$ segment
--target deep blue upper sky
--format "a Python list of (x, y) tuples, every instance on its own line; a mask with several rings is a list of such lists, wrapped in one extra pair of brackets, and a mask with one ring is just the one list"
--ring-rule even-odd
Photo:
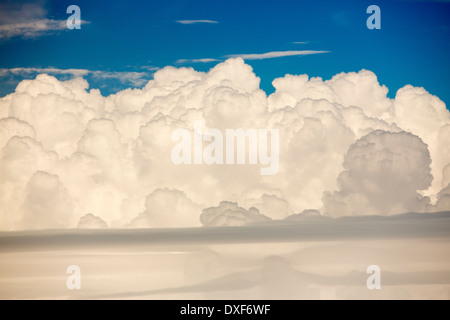
[[(130, 71), (143, 72), (142, 66), (163, 67), (167, 65), (182, 66), (191, 66), (198, 70), (206, 71), (218, 62), (200, 63), (176, 63), (180, 59), (197, 59), (208, 58), (224, 60), (227, 55), (296, 50), (325, 50), (329, 53), (247, 61), (261, 79), (261, 86), (268, 93), (273, 92), (272, 79), (288, 74), (306, 74), (330, 79), (336, 73), (367, 69), (376, 73), (380, 82), (390, 88), (389, 96), (393, 97), (398, 89), (407, 84), (422, 87), (441, 98), (450, 107), (450, 1), (381, 1), (377, 0), (365, 1), (278, 1), (208, 0), (182, 1), (164, 0), (160, 1), (114, 0), (104, 1), (58, 1), (36, 2), (46, 10), (45, 19), (66, 20), (69, 15), (65, 11), (70, 4), (77, 4), (81, 9), (81, 18), (89, 23), (83, 24), (81, 30), (62, 30), (30, 38), (19, 36), (0, 39), (0, 69), (33, 67), (66, 69), (70, 68), (109, 71)], [(381, 30), (369, 30), (366, 26), (367, 15), (366, 10), (371, 3), (381, 7)], [(98, 87), (104, 95), (131, 86), (118, 82), (108, 82), (93, 78), (89, 80), (91, 87)], [(0, 76), (0, 96), (13, 91), (19, 80), (33, 75)], [(198, 19), (214, 20), (219, 23), (180, 24), (176, 20), (194, 20)], [(299, 45), (292, 42), (308, 42)]]

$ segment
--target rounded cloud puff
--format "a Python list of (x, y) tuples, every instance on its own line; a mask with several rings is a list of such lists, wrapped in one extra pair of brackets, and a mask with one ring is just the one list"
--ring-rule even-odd
[(363, 137), (350, 146), (344, 160), (344, 170), (338, 177), (339, 191), (324, 196), (325, 213), (332, 216), (375, 214), (385, 215), (413, 211), (423, 211), (429, 203), (429, 199), (418, 194), (417, 190), (425, 190), (430, 186), (432, 179), (430, 165), (431, 161), (427, 146), (420, 138), (409, 133), (403, 132), (395, 133), (378, 130)]
[(182, 227), (194, 227), (200, 225), (198, 217), (202, 207), (191, 201), (181, 190), (157, 189), (148, 195), (145, 201), (145, 211), (139, 214), (127, 227), (140, 228), (156, 227), (159, 228)]
[(200, 220), (204, 226), (239, 226), (254, 222), (260, 222), (270, 220), (265, 216), (261, 215), (256, 208), (252, 207), (248, 210), (238, 206), (236, 202), (222, 201), (218, 207), (212, 207), (204, 209), (200, 217)]
[[(375, 74), (366, 70), (335, 75), (332, 79), (310, 78), (306, 75), (287, 75), (272, 81), (276, 91), (268, 97), (260, 87), (260, 80), (241, 58), (234, 58), (218, 64), (208, 72), (198, 72), (191, 68), (166, 67), (156, 72), (153, 79), (141, 89), (127, 89), (105, 97), (96, 89), (88, 90), (88, 82), (80, 77), (64, 82), (45, 74), (21, 82), (14, 93), (0, 99), (0, 208), (0, 230), (11, 230), (33, 228), (76, 227), (81, 217), (90, 212), (112, 227), (184, 227), (200, 225), (200, 215), (203, 208), (209, 208), (223, 201), (236, 202), (236, 215), (221, 213), (202, 221), (205, 225), (240, 224), (261, 216), (278, 219), (309, 209), (322, 209), (322, 213), (335, 215), (376, 213), (389, 214), (404, 210), (419, 211), (448, 210), (447, 187), (450, 182), (450, 115), (443, 102), (423, 89), (407, 85), (398, 91), (394, 100), (387, 97), (388, 88), (379, 84)], [(171, 160), (171, 132), (180, 128), (193, 132), (195, 121), (201, 121), (204, 129), (279, 129), (279, 173), (271, 176), (261, 176), (257, 165), (175, 165)], [(379, 188), (391, 191), (383, 205), (377, 203)], [(258, 208), (260, 213), (249, 215), (251, 206)]]
[(82, 229), (103, 229), (108, 227), (106, 222), (101, 219), (101, 218), (90, 213), (81, 217), (78, 223), (77, 228)]
[(73, 222), (73, 203), (65, 188), (59, 180), (58, 176), (49, 174), (42, 171), (37, 171), (31, 178), (28, 183), (26, 189), (26, 196), (23, 205), (22, 227), (26, 229), (53, 229), (66, 228), (71, 226)]

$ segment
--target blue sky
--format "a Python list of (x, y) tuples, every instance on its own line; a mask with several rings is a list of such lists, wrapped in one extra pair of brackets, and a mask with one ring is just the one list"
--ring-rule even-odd
[[(389, 88), (389, 96), (394, 98), (396, 90), (407, 84), (421, 86), (444, 101), (449, 109), (450, 103), (450, 1), (238, 1), (234, 0), (206, 1), (114, 1), (72, 1), (1, 2), (0, 25), (0, 97), (12, 92), (20, 80), (33, 77), (46, 68), (53, 67), (58, 78), (70, 78), (72, 74), (61, 70), (80, 69), (92, 88), (99, 88), (104, 95), (129, 87), (139, 87), (152, 77), (153, 71), (168, 65), (193, 67), (197, 70), (206, 71), (231, 55), (294, 51), (329, 51), (322, 53), (251, 60), (245, 59), (261, 79), (261, 86), (269, 95), (274, 89), (271, 84), (274, 78), (290, 74), (306, 74), (327, 79), (338, 73), (367, 69), (376, 73), (380, 82)], [(66, 9), (71, 3), (81, 7), (81, 19), (88, 22), (83, 24), (81, 30), (69, 30), (63, 27), (68, 16)], [(45, 19), (60, 22), (59, 26), (41, 30), (13, 31), (16, 25)], [(370, 30), (366, 27), (367, 7), (376, 3), (381, 9), (381, 30)], [(179, 20), (210, 20), (196, 23), (180, 23)], [(209, 62), (189, 60), (213, 59)], [(11, 32), (5, 35), (5, 28)]]

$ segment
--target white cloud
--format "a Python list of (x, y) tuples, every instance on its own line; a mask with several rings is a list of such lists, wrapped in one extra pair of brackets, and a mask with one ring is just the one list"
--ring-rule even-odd
[(90, 213), (81, 217), (78, 223), (77, 228), (82, 229), (103, 229), (108, 227), (106, 222), (101, 219), (101, 218)]
[(66, 190), (60, 181), (58, 175), (52, 175), (42, 171), (37, 171), (30, 179), (26, 187), (26, 196), (23, 205), (23, 215), (22, 226), (26, 229), (56, 229), (69, 227), (73, 222), (73, 202)]
[(9, 74), (20, 76), (29, 75), (34, 75), (42, 73), (58, 75), (62, 75), (83, 76), (87, 75), (91, 72), (86, 69), (62, 69), (51, 67), (44, 68), (26, 67), (19, 67), (17, 68), (0, 68), (0, 76), (6, 76)]
[(151, 66), (152, 65), (148, 66), (143, 65), (139, 66), (142, 69), (152, 72), (156, 71), (160, 69), (159, 67)]
[[(66, 20), (56, 20), (46, 18), (47, 11), (44, 7), (42, 2), (34, 3), (17, 3), (7, 2), (9, 3), (0, 4), (0, 40), (8, 39), (13, 37), (34, 38), (54, 33), (55, 32), (68, 29), (67, 28)], [(90, 23), (87, 21), (81, 21), (82, 24)]]
[[(242, 58), (233, 58), (218, 64), (207, 72), (199, 72), (191, 68), (166, 67), (154, 73), (154, 77), (140, 89), (129, 88), (105, 97), (98, 90), (89, 88), (87, 80), (77, 77), (63, 82), (50, 75), (40, 74), (34, 79), (21, 81), (14, 92), (0, 99), (0, 207), (9, 209), (0, 211), (0, 227), (3, 231), (29, 227), (22, 218), (29, 215), (32, 205), (28, 186), (35, 172), (41, 171), (58, 178), (33, 178), (33, 187), (38, 180), (52, 181), (53, 190), (62, 190), (58, 199), (49, 198), (47, 202), (60, 201), (60, 207), (70, 206), (73, 217), (65, 220), (63, 226), (74, 227), (87, 212), (100, 217), (111, 227), (118, 228), (130, 225), (149, 227), (192, 226), (199, 225), (202, 209), (215, 207), (224, 200), (236, 203), (237, 216), (218, 213), (221, 221), (246, 221), (250, 207), (255, 207), (261, 215), (277, 220), (310, 209), (332, 214), (390, 214), (405, 210), (429, 211), (448, 209), (448, 186), (450, 178), (450, 114), (443, 102), (423, 89), (406, 86), (398, 91), (394, 100), (387, 97), (388, 89), (379, 83), (375, 74), (366, 70), (335, 75), (332, 79), (310, 78), (306, 75), (287, 75), (272, 81), (276, 91), (268, 97), (260, 87), (260, 80)], [(230, 129), (280, 129), (279, 171), (276, 175), (261, 177), (258, 165), (174, 165), (171, 160), (171, 133), (180, 127), (192, 131), (194, 121), (203, 121), (203, 128)], [(81, 69), (53, 69), (54, 74), (77, 75), (107, 80), (124, 74), (102, 73)], [(3, 73), (12, 74), (47, 72), (46, 68), (18, 69), (2, 69)], [(52, 225), (51, 215), (42, 214), (39, 226)], [(338, 203), (346, 204), (342, 211), (331, 210)], [(131, 73), (129, 78), (139, 80), (139, 74)], [(333, 195), (323, 202), (323, 193)], [(396, 186), (394, 190), (389, 189), (385, 184)], [(374, 189), (383, 191), (378, 196)]]
[(296, 41), (291, 43), (295, 44), (307, 44), (310, 42), (308, 41)]
[(0, 25), (0, 39), (6, 39), (18, 36), (21, 36), (25, 38), (33, 38), (38, 37), (50, 32), (63, 30), (67, 28), (65, 20), (59, 20), (44, 19), (40, 20), (36, 20), (31, 22)]
[(390, 132), (378, 130), (372, 132), (358, 140), (351, 145), (344, 158), (344, 170), (338, 177), (339, 190), (331, 194), (325, 194), (324, 200), (325, 214), (333, 216), (350, 215), (386, 215), (405, 212), (418, 211), (425, 211), (429, 205), (429, 199), (418, 194), (418, 190), (426, 190), (431, 184), (432, 178), (430, 165), (431, 161), (427, 145), (418, 137), (406, 132)]
[(294, 213), (290, 207), (288, 201), (286, 201), (282, 191), (279, 189), (274, 189), (267, 186), (260, 186), (247, 189), (240, 195), (239, 200), (240, 204), (247, 208), (254, 207), (258, 209), (261, 214), (270, 218), (275, 219), (283, 219), (287, 216)]
[(178, 20), (175, 22), (182, 24), (196, 24), (200, 23), (215, 24), (219, 23), (218, 21), (210, 20)]
[(125, 84), (131, 84), (134, 86), (140, 86), (146, 83), (149, 78), (149, 74), (145, 72), (129, 72), (119, 71), (121, 72), (113, 71), (90, 71), (89, 73), (93, 75), (94, 78), (101, 79), (116, 79)]
[(184, 63), (207, 63), (220, 61), (218, 59), (208, 58), (202, 58), (200, 59), (180, 59), (175, 62), (180, 64)]
[(37, 1), (34, 3), (19, 2), (15, 2), (9, 1), (0, 4), (0, 24), (11, 24), (20, 22), (24, 22), (32, 20), (44, 19), (47, 12), (43, 5), (43, 1)]
[(300, 51), (276, 51), (264, 53), (254, 54), (235, 54), (229, 55), (226, 57), (231, 58), (240, 57), (246, 60), (255, 60), (268, 59), (281, 57), (294, 56), (308, 55), (324, 53), (328, 53), (331, 51), (325, 51), (307, 50), (304, 50)]
[(238, 206), (236, 202), (222, 201), (218, 207), (212, 207), (204, 209), (200, 217), (200, 220), (204, 226), (240, 226), (245, 225), (249, 223), (256, 222), (269, 221), (269, 218), (259, 213), (258, 209), (252, 207), (248, 210)]
[(201, 211), (201, 206), (189, 199), (184, 192), (178, 190), (162, 189), (158, 189), (147, 195), (145, 203), (145, 211), (138, 215), (139, 216), (132, 220), (128, 227), (139, 228), (159, 228), (182, 227), (194, 227), (200, 225), (199, 215)]
[(14, 76), (21, 77), (28, 77), (43, 73), (53, 75), (65, 75), (77, 77), (91, 76), (99, 80), (114, 79), (119, 81), (124, 84), (130, 84), (134, 86), (140, 86), (146, 83), (150, 76), (148, 72), (111, 71), (92, 70), (82, 69), (62, 69), (51, 67), (44, 68), (26, 67), (22, 67), (18, 68), (0, 68), (0, 77)]

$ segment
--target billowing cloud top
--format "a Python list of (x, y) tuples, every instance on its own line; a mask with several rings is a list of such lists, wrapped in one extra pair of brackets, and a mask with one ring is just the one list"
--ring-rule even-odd
[[(391, 214), (409, 211), (450, 210), (450, 114), (443, 102), (423, 89), (408, 85), (398, 90), (394, 100), (387, 97), (388, 89), (378, 83), (376, 75), (366, 70), (335, 75), (332, 79), (310, 78), (306, 75), (287, 75), (272, 81), (276, 91), (269, 96), (259, 88), (260, 80), (242, 58), (232, 58), (216, 66), (206, 73), (187, 68), (166, 67), (156, 72), (153, 79), (141, 89), (127, 89), (104, 98), (97, 89), (88, 90), (88, 82), (80, 77), (64, 82), (46, 74), (40, 74), (33, 80), (23, 80), (13, 93), (0, 98), (0, 230), (7, 230), (103, 226), (118, 227), (185, 227), (201, 225), (200, 218), (203, 208), (203, 220), (210, 224), (250, 222), (257, 218), (283, 219), (290, 215), (310, 209), (319, 210), (322, 214), (335, 216), (344, 215)], [(172, 146), (171, 133), (179, 127), (193, 131), (193, 122), (201, 120), (204, 128), (231, 129), (280, 129), (280, 160), (278, 174), (271, 176), (261, 176), (257, 165), (174, 165), (170, 158)]]

